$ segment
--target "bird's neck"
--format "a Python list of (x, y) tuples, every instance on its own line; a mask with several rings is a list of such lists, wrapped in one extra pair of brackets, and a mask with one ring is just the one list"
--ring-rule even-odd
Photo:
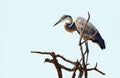
[(68, 18), (68, 23), (67, 21), (66, 26), (71, 27), (73, 24), (73, 19), (72, 18)]
[(66, 23), (64, 27), (67, 32), (71, 32), (72, 34), (72, 32), (76, 31), (76, 27), (74, 22), (73, 24), (73, 21), (70, 21), (72, 22)]

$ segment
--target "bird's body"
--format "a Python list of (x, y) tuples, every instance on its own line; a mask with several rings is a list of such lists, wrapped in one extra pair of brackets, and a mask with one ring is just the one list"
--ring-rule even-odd
[[(85, 25), (87, 20), (84, 18), (83, 17), (79, 17), (75, 21), (76, 28), (79, 31), (79, 33), (82, 33), (82, 30), (84, 34), (83, 34), (83, 37), (84, 39), (89, 39), (96, 43), (101, 47), (101, 49), (105, 49), (105, 43), (104, 40), (97, 29), (95, 28), (95, 26), (90, 22), (87, 23), (87, 26), (85, 27)], [(95, 36), (91, 38), (89, 38), (95, 34)], [(83, 31), (83, 29), (85, 30)], [(85, 28), (85, 29), (84, 28)]]
[[(91, 40), (99, 45), (101, 49), (105, 49), (105, 43), (99, 32), (92, 23), (88, 22), (86, 28), (85, 25), (87, 20), (86, 19), (82, 17), (78, 17), (75, 21), (74, 23), (73, 20), (71, 16), (67, 15), (63, 15), (61, 18), (54, 26), (63, 21), (68, 20), (67, 24), (66, 22), (64, 26), (66, 31), (71, 32), (77, 31), (81, 36), (82, 30), (84, 34), (83, 33), (83, 38), (86, 39), (87, 39)], [(91, 38), (89, 38), (93, 35), (95, 34), (96, 35)], [(84, 28), (84, 32), (83, 30)]]

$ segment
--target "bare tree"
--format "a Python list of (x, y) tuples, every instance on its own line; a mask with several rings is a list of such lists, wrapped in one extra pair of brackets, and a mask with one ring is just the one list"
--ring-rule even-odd
[[(95, 36), (97, 32), (90, 37), (91, 38), (84, 40), (82, 43), (82, 40), (84, 33), (83, 33), (85, 28), (84, 27), (82, 34), (81, 32), (80, 43), (79, 41), (80, 45), (79, 44), (80, 48), (81, 56), (80, 60), (75, 60), (77, 61), (70, 60), (66, 58), (61, 55), (57, 54), (54, 53), (56, 52), (45, 52), (35, 51), (31, 51), (31, 53), (34, 53), (46, 55), (50, 55), (52, 58), (53, 59), (45, 58), (45, 62), (51, 63), (54, 64), (54, 65), (56, 69), (58, 74), (58, 78), (63, 78), (62, 71), (62, 69), (67, 71), (70, 72), (74, 72), (72, 74), (72, 78), (76, 78), (74, 77), (80, 78), (84, 78), (82, 77), (87, 78), (88, 78), (88, 71), (93, 71), (93, 70), (103, 75), (105, 75), (105, 73), (104, 73), (97, 68), (98, 65), (97, 62), (95, 66), (91, 68), (87, 68), (88, 64), (89, 66), (88, 61), (88, 53), (89, 49), (87, 46), (85, 52), (83, 52), (83, 47), (82, 46), (85, 42), (86, 44), (86, 41)], [(58, 58), (61, 58), (63, 61), (68, 62), (68, 63), (73, 65), (73, 67), (71, 68), (67, 66), (65, 66), (62, 64), (60, 64)], [(87, 23), (88, 23), (90, 18), (90, 14), (88, 12), (88, 18), (86, 22), (85, 27), (87, 27)], [(76, 71), (80, 71), (79, 72), (78, 76), (76, 76)]]

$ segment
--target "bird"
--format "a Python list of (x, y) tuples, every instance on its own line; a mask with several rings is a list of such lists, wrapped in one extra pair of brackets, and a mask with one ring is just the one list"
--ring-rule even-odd
[[(100, 47), (101, 49), (105, 49), (106, 48), (104, 39), (102, 37), (99, 32), (94, 25), (90, 22), (88, 22), (86, 28), (85, 25), (87, 20), (84, 18), (79, 16), (79, 18), (78, 16), (74, 22), (73, 21), (73, 20), (71, 16), (69, 15), (64, 15), (53, 25), (55, 26), (60, 23), (64, 21), (66, 21), (64, 27), (67, 32), (72, 32), (77, 31), (81, 36), (82, 30), (84, 34), (83, 35), (84, 40), (87, 39), (91, 40), (92, 42), (97, 43)], [(88, 43), (87, 41), (86, 46), (88, 49)], [(93, 34), (94, 36), (91, 38), (90, 38)], [(79, 44), (80, 46), (80, 41)], [(84, 28), (84, 32), (83, 30)]]

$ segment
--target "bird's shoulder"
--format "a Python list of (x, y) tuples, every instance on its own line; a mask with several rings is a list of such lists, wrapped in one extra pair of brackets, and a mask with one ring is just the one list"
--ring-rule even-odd
[[(87, 21), (84, 17), (80, 17), (80, 16), (75, 19), (75, 24), (79, 26), (85, 26), (85, 25)], [(88, 22), (87, 26), (88, 24), (88, 28), (91, 28), (96, 30), (95, 26), (90, 22)]]
[[(77, 17), (75, 21), (76, 27), (78, 31), (81, 31), (84, 27), (87, 21), (85, 18), (81, 17)], [(94, 25), (90, 22), (89, 21), (84, 31), (89, 34), (92, 34), (96, 32), (97, 30)]]
[(78, 17), (75, 19), (75, 23), (85, 23), (86, 21), (86, 19), (82, 17), (78, 16), (80, 17)]

